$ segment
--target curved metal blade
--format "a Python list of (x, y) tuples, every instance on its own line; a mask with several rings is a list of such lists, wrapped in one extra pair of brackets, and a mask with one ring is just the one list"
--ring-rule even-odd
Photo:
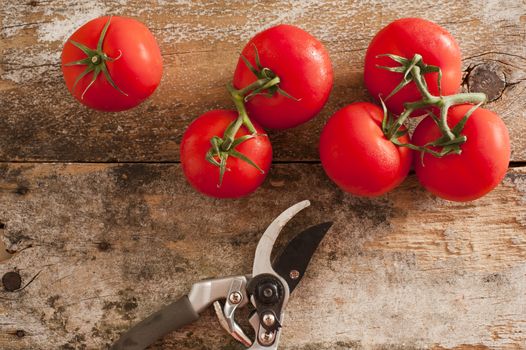
[(270, 259), (272, 250), (276, 239), (284, 226), (299, 212), (310, 205), (310, 201), (306, 200), (292, 206), (280, 214), (268, 227), (259, 241), (256, 250), (253, 266), (253, 276), (265, 273), (275, 274)]
[(273, 266), (274, 270), (287, 282), (291, 293), (295, 288), (302, 278), (315, 251), (327, 232), (333, 224), (332, 222), (326, 222), (308, 228), (299, 234), (289, 242), (279, 257), (275, 259)]

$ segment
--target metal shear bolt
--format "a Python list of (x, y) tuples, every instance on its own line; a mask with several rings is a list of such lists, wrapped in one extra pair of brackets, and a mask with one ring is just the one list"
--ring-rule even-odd
[(271, 313), (267, 313), (263, 315), (262, 320), (265, 325), (269, 327), (273, 325), (274, 325), (275, 321), (275, 316)]
[(263, 303), (268, 304), (273, 304), (279, 301), (279, 295), (278, 286), (273, 282), (266, 282), (261, 284), (256, 288), (258, 289), (257, 293), (258, 297)]
[(242, 298), (242, 297), (241, 293), (237, 292), (234, 292), (229, 295), (229, 301), (233, 304), (239, 304), (241, 302)]
[(273, 343), (274, 339), (274, 332), (261, 332), (259, 336), (259, 340), (262, 345), (269, 345)]
[(290, 278), (294, 280), (298, 279), (300, 276), (300, 272), (297, 270), (291, 270), (289, 274)]

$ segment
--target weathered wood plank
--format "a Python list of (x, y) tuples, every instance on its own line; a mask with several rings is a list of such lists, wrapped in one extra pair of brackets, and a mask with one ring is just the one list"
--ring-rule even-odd
[[(178, 159), (178, 146), (184, 129), (193, 118), (212, 108), (231, 108), (224, 86), (231, 77), (238, 53), (249, 38), (262, 29), (278, 23), (294, 23), (311, 32), (325, 43), (333, 60), (335, 71), (335, 85), (329, 104), (317, 119), (294, 130), (271, 133), (276, 160), (318, 160), (317, 143), (319, 132), (328, 116), (347, 103), (368, 98), (362, 83), (362, 60), (368, 43), (376, 31), (389, 22), (402, 16), (423, 16), (446, 26), (459, 41), (465, 57), (464, 66), (467, 71), (476, 66), (467, 81), (472, 89), (486, 91), (495, 101), (488, 106), (503, 116), (512, 134), (512, 161), (526, 161), (526, 111), (524, 100), (526, 85), (526, 4), (522, 1), (473, 1), (468, 3), (455, 1), (367, 1), (257, 1), (215, 2), (122, 0), (118, 1), (30, 1), (4, 0), (0, 9), (0, 116), (0, 160), (55, 161), (173, 161)], [(137, 17), (151, 28), (159, 41), (165, 61), (165, 73), (160, 87), (151, 99), (135, 110), (116, 114), (97, 113), (84, 108), (71, 98), (63, 83), (58, 63), (62, 42), (80, 25), (90, 19), (108, 13)]]
[[(330, 183), (318, 164), (275, 165), (266, 183), (255, 195), (242, 200), (220, 201), (199, 196), (187, 185), (178, 164), (11, 164), (0, 164), (0, 218), (4, 242), (15, 255), (0, 264), (0, 276), (12, 270), (20, 273), (23, 285), (39, 273), (31, 284), (19, 292), (0, 292), (0, 349), (101, 349), (133, 323), (187, 291), (192, 283), (205, 277), (249, 273), (256, 243), (264, 229), (281, 210), (308, 195), (313, 205), (285, 229), (280, 246), (299, 229), (324, 220), (334, 220), (335, 224), (316, 254), (306, 277), (291, 299), (282, 341), (282, 349), (525, 349), (526, 342), (526, 168), (511, 169), (502, 185), (489, 195), (475, 202), (462, 204), (443, 201), (422, 190), (412, 175), (399, 189), (380, 199), (360, 199), (343, 193)], [(155, 349), (241, 349), (219, 327), (209, 311), (198, 323), (157, 343)]]

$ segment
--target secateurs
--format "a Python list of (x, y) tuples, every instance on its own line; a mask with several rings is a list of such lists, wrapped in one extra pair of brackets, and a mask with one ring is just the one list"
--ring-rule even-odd
[[(277, 350), (285, 309), (290, 295), (304, 275), (313, 254), (332, 224), (328, 222), (313, 226), (303, 231), (290, 241), (278, 258), (271, 262), (271, 253), (275, 242), (281, 230), (291, 218), (303, 209), (309, 206), (310, 202), (306, 200), (293, 205), (278, 216), (265, 231), (257, 246), (251, 275), (244, 275), (204, 280), (194, 284), (189, 294), (162, 309), (136, 325), (122, 336), (111, 348), (115, 350), (142, 350), (166, 333), (184, 326), (197, 320), (200, 313), (213, 304), (220, 323), (234, 338), (252, 350)], [(235, 320), (236, 309), (246, 306), (249, 302), (255, 307), (249, 318), (249, 322), (255, 331), (255, 341), (249, 338)]]

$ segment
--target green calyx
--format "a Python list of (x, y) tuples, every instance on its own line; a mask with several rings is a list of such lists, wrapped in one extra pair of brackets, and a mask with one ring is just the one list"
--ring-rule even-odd
[[(422, 97), (420, 101), (405, 103), (403, 112), (398, 116), (391, 115), (387, 110), (384, 101), (380, 98), (384, 112), (384, 116), (382, 124), (382, 129), (386, 137), (396, 145), (406, 147), (421, 152), (422, 160), (425, 152), (437, 157), (441, 157), (451, 154), (462, 154), (461, 145), (467, 141), (467, 137), (461, 133), (468, 119), (474, 111), (486, 101), (486, 95), (482, 93), (462, 93), (446, 96), (441, 96), (441, 85), (442, 73), (439, 67), (425, 64), (421, 55), (415, 54), (412, 59), (390, 54), (384, 54), (376, 57), (388, 57), (401, 65), (395, 67), (377, 66), (379, 68), (402, 74), (403, 77), (401, 81), (386, 98), (386, 101), (408, 84), (414, 82)], [(425, 110), (428, 116), (430, 116), (439, 128), (442, 135), (437, 139), (422, 146), (399, 142), (399, 138), (408, 133), (407, 129), (402, 129), (404, 122), (415, 110)], [(448, 110), (452, 106), (466, 103), (475, 104), (455, 126), (452, 130), (447, 123)], [(429, 90), (424, 75), (428, 73), (438, 73), (437, 81), (439, 96), (432, 95)], [(440, 110), (440, 115), (436, 116), (430, 107), (435, 107)]]
[[(239, 158), (254, 167), (262, 173), (265, 173), (255, 162), (245, 155), (236, 150), (236, 147), (242, 143), (258, 136), (268, 136), (265, 134), (258, 134), (248, 115), (245, 104), (247, 101), (255, 96), (260, 95), (267, 97), (272, 97), (277, 93), (292, 99), (297, 100), (279, 87), (281, 80), (273, 71), (261, 65), (260, 58), (256, 47), (254, 45), (256, 67), (253, 66), (247, 58), (241, 55), (241, 58), (249, 69), (258, 78), (255, 82), (241, 89), (235, 89), (232, 84), (227, 84), (227, 89), (236, 108), (238, 113), (236, 120), (229, 125), (224, 132), (223, 137), (214, 136), (210, 141), (211, 146), (206, 155), (207, 161), (220, 169), (218, 188), (222, 184), (224, 176), (227, 170), (227, 161), (229, 157)], [(241, 127), (245, 127), (249, 132), (249, 134), (236, 138), (237, 133)]]
[[(250, 92), (249, 94), (245, 96), (245, 101), (247, 101), (251, 98), (257, 95), (263, 95), (268, 97), (272, 97), (276, 92), (288, 98), (298, 101), (299, 100), (292, 96), (282, 89), (278, 85), (280, 81), (274, 72), (268, 68), (262, 66), (260, 60), (259, 54), (256, 46), (253, 43), (255, 52), (255, 59), (256, 67), (254, 67), (246, 57), (242, 55), (240, 56), (243, 61), (249, 70), (260, 80), (268, 80), (268, 86), (262, 86), (262, 87)], [(277, 79), (277, 81), (273, 80)]]
[(86, 69), (78, 76), (73, 85), (73, 91), (74, 91), (79, 81), (93, 71), (93, 74), (90, 82), (81, 95), (81, 99), (83, 99), (85, 94), (89, 89), (93, 85), (100, 73), (102, 73), (111, 86), (124, 95), (129, 96), (116, 85), (108, 71), (106, 64), (107, 61), (111, 62), (117, 60), (122, 56), (122, 51), (117, 58), (112, 58), (108, 56), (103, 52), (102, 48), (105, 36), (109, 27), (112, 18), (111, 15), (101, 32), (96, 49), (89, 48), (83, 44), (70, 39), (70, 43), (82, 51), (88, 57), (77, 61), (66, 63), (65, 66), (85, 65)]

